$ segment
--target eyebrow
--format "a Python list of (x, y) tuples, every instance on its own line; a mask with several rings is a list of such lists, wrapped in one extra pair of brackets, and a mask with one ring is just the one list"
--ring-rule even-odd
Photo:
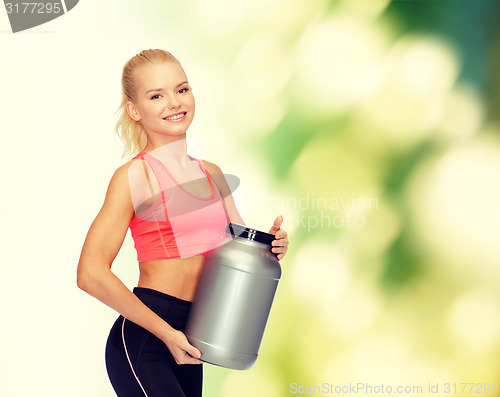
[[(164, 91), (164, 89), (162, 88), (157, 88), (149, 90), (144, 94), (146, 95), (150, 93), (151, 92), (157, 92)], [(175, 88), (179, 88), (178, 87), (183, 85), (189, 82), (187, 80), (182, 82), (178, 84), (177, 84)]]

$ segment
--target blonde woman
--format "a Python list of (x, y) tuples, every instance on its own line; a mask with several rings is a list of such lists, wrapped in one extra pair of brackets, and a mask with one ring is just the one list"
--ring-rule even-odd
[[(130, 59), (123, 68), (122, 81), (123, 99), (120, 107), (121, 113), (116, 129), (125, 144), (125, 154), (138, 153), (129, 161), (117, 169), (111, 179), (103, 205), (88, 231), (78, 264), (77, 283), (79, 287), (120, 314), (110, 332), (106, 347), (106, 366), (111, 383), (119, 397), (181, 397), (202, 396), (202, 363), (199, 359), (201, 352), (189, 343), (183, 331), (206, 251), (222, 243), (227, 221), (244, 224), (236, 208), (228, 185), (219, 167), (212, 163), (187, 155), (186, 132), (193, 119), (195, 111), (194, 97), (183, 68), (173, 55), (163, 50), (145, 50)], [(130, 291), (110, 269), (125, 237), (130, 228), (138, 256), (140, 274), (137, 287)], [(284, 219), (278, 215), (269, 232), (275, 235), (273, 250), (281, 261), (287, 250), (288, 244), (287, 233), (280, 227)]]

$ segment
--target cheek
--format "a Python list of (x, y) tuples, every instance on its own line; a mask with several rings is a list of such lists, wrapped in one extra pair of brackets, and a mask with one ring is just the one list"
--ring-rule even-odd
[(148, 114), (152, 116), (153, 117), (157, 117), (158, 115), (162, 115), (164, 112), (164, 107), (162, 107), (159, 103), (151, 105), (148, 109)]

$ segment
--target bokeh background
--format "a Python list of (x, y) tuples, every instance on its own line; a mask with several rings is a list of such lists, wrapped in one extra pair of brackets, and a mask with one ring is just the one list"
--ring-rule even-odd
[[(0, 258), (0, 396), (114, 396), (104, 367), (104, 342), (117, 314), (76, 287), (76, 267), (85, 235), (102, 202), (113, 170), (124, 162), (119, 141), (112, 134), (120, 98), (120, 75), (124, 62), (143, 49), (163, 48), (172, 52), (183, 64), (197, 100), (197, 117), (188, 133), (191, 153), (216, 163), (227, 173), (237, 175), (242, 182), (235, 194), (239, 209), (249, 225), (266, 231), (279, 213), (290, 238), (290, 251), (282, 262), (283, 273), (257, 362), (251, 370), (239, 372), (205, 365), (205, 396), (276, 397), (306, 393), (305, 387), (363, 385), (382, 395), (380, 386), (403, 387), (403, 395), (495, 395), (492, 385), (500, 382), (500, 83), (498, 73), (500, 62), (500, 2), (494, 0), (446, 1), (337, 0), (226, 0), (170, 2), (119, 0), (82, 0), (70, 13), (42, 26), (12, 35), (5, 12), (0, 12), (0, 168)], [(128, 235), (112, 269), (132, 289), (139, 275), (132, 238)]]

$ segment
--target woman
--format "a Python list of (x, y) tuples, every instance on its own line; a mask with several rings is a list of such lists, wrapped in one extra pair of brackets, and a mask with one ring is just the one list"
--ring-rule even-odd
[[(123, 69), (122, 79), (123, 99), (120, 107), (121, 113), (116, 129), (125, 144), (125, 153), (140, 151), (133, 159), (118, 168), (112, 176), (103, 205), (87, 234), (78, 265), (77, 283), (80, 288), (117, 311), (120, 315), (112, 327), (106, 346), (106, 366), (112, 384), (119, 397), (158, 396), (202, 396), (202, 364), (199, 350), (188, 343), (183, 331), (204, 258), (203, 253), (219, 244), (227, 221), (244, 224), (236, 208), (228, 186), (219, 167), (212, 163), (195, 159), (186, 154), (186, 132), (194, 117), (195, 101), (185, 73), (177, 59), (164, 50), (145, 50), (129, 60)], [(111, 270), (111, 265), (121, 246), (130, 226), (138, 254), (140, 275), (137, 287), (131, 292)], [(269, 232), (275, 235), (273, 251), (282, 259), (288, 248), (287, 232), (280, 228), (283, 218), (278, 216)], [(197, 208), (185, 204), (191, 201)]]

